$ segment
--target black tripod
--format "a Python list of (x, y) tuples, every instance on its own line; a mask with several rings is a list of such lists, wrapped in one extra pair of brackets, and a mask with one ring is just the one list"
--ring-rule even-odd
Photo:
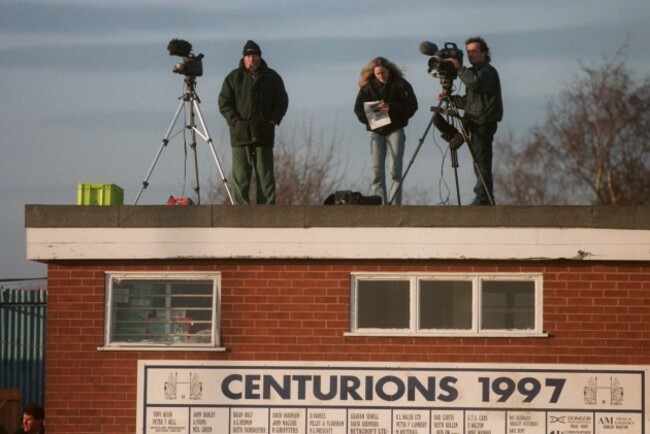
[[(481, 182), (492, 206), (494, 202), (483, 176), (479, 169), (474, 153), (469, 143), (469, 135), (451, 95), (451, 87), (446, 85), (443, 81), (443, 96), (437, 107), (431, 107), (433, 115), (420, 139), (412, 157), (408, 164), (406, 169), (395, 192), (389, 202), (391, 204), (401, 188), (404, 179), (407, 175), (417, 156), (433, 124), (442, 134), (442, 138), (449, 142), (449, 146), (451, 158), (451, 163), (454, 170), (458, 205), (461, 206), (458, 175), (458, 160), (457, 151), (464, 142), (467, 142), (475, 171)], [(447, 116), (447, 120), (440, 114), (443, 113)], [(454, 125), (458, 125), (457, 129)]]
[[(194, 76), (186, 76), (185, 80), (185, 89), (183, 94), (179, 99), (181, 100), (169, 127), (162, 141), (158, 151), (150, 168), (134, 201), (133, 205), (136, 205), (144, 189), (148, 187), (149, 183), (149, 179), (162, 152), (169, 142), (171, 133), (177, 122), (182, 109), (185, 107), (186, 119), (186, 123), (185, 128), (191, 131), (191, 141), (190, 146), (193, 152), (195, 175), (195, 185), (194, 190), (197, 196), (197, 204), (201, 204), (200, 197), (200, 190), (197, 155), (196, 148), (196, 134), (200, 135), (203, 140), (208, 144), (225, 188), (231, 204), (233, 204), (233, 199), (218, 156), (215, 150), (213, 142), (205, 124), (199, 105), (200, 101), (195, 89), (196, 81)], [(198, 129), (195, 123), (195, 115), (198, 115), (202, 130)]]

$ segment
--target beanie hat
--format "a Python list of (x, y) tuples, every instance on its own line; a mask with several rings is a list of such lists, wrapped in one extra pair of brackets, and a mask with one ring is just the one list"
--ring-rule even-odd
[(251, 40), (248, 40), (245, 45), (243, 49), (243, 56), (254, 54), (260, 55), (261, 57), (261, 50), (258, 44)]

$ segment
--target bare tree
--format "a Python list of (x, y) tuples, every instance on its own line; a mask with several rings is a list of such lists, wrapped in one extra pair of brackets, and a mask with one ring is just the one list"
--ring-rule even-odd
[(346, 160), (337, 154), (340, 137), (338, 130), (334, 129), (330, 137), (326, 138), (322, 130), (316, 133), (313, 124), (313, 119), (304, 122), (299, 133), (294, 129), (289, 136), (280, 135), (277, 142), (275, 153), (277, 204), (322, 204), (326, 196), (338, 188), (346, 171)]
[(582, 75), (548, 108), (546, 122), (541, 126), (535, 127), (521, 145), (517, 146), (511, 137), (495, 144), (500, 156), (495, 165), (495, 183), (503, 203), (520, 204), (546, 204), (591, 203), (606, 205), (650, 204), (650, 98), (650, 78), (646, 78), (639, 83), (626, 68), (620, 50), (612, 60), (605, 61), (602, 66), (581, 68)]
[(571, 185), (570, 177), (557, 173), (557, 165), (552, 154), (545, 148), (538, 145), (537, 138), (534, 131), (530, 137), (524, 137), (521, 149), (515, 145), (515, 141), (511, 133), (504, 139), (494, 142), (499, 156), (495, 172), (495, 186), (500, 192), (499, 197), (501, 203), (522, 205), (567, 204), (579, 202), (581, 197), (587, 193)]

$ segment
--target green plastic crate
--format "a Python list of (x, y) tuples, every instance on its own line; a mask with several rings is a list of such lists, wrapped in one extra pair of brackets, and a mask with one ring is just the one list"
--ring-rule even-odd
[(122, 188), (114, 184), (84, 183), (78, 183), (77, 200), (77, 205), (122, 205), (124, 198), (124, 192)]

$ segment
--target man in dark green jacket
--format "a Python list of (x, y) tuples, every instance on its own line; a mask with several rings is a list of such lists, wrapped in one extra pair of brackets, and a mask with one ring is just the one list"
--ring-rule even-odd
[(234, 203), (239, 204), (248, 204), (251, 178), (254, 169), (257, 184), (256, 199), (257, 204), (274, 204), (276, 200), (273, 155), (275, 128), (281, 121), (288, 109), (288, 96), (282, 79), (278, 73), (268, 67), (266, 63), (261, 57), (261, 48), (253, 41), (249, 40), (245, 45), (239, 67), (232, 71), (224, 80), (218, 101), (220, 111), (229, 125), (232, 150), (232, 173), (234, 184)]

